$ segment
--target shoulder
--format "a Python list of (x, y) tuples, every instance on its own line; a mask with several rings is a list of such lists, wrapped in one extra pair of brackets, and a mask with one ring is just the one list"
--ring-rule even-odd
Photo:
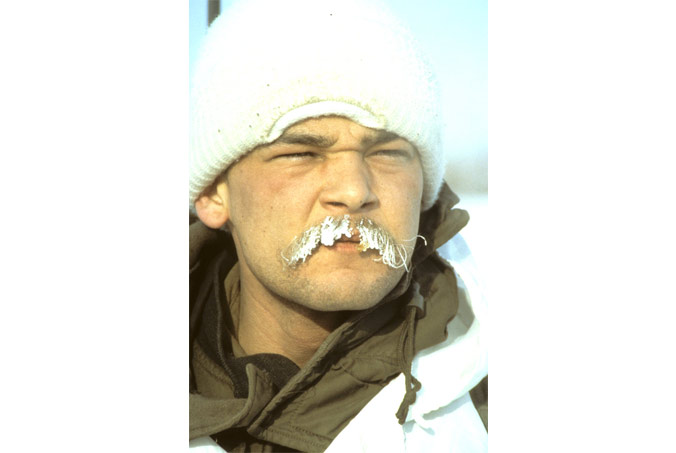
[(487, 325), (486, 310), (487, 304), (479, 273), (468, 246), (462, 237), (457, 236), (440, 249), (440, 255), (452, 266), (457, 277), (459, 301), (458, 313), (447, 325), (447, 338), (444, 342), (418, 352), (412, 363), (412, 373), (422, 385), (403, 425), (399, 425), (395, 414), (404, 394), (405, 388), (403, 374), (393, 380), (375, 396), (336, 438), (327, 451), (439, 451), (482, 452), (487, 451), (487, 434), (485, 423), (487, 408), (487, 348), (486, 335)]
[(404, 392), (404, 378), (400, 375), (375, 396), (336, 438), (326, 451), (331, 452), (354, 451), (386, 451), (390, 452), (425, 451), (487, 452), (487, 433), (468, 392), (451, 402), (419, 417), (408, 417), (403, 426), (398, 423), (395, 414)]

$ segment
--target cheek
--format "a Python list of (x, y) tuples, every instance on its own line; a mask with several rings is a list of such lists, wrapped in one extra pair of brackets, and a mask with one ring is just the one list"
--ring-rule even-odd
[(422, 170), (420, 166), (413, 173), (408, 176), (408, 181), (407, 183), (409, 188), (407, 201), (413, 208), (419, 212), (421, 208), (422, 199), (423, 191), (423, 175)]
[(419, 210), (422, 198), (423, 186), (422, 172), (419, 168), (414, 170), (397, 174), (382, 175), (375, 177), (374, 186), (378, 188), (379, 196), (384, 203), (397, 205), (403, 210), (408, 210), (406, 208), (416, 206)]
[(408, 238), (417, 233), (421, 209), (423, 186), (422, 171), (418, 169), (400, 174), (378, 178), (377, 184), (379, 192), (379, 197), (383, 211), (382, 213), (386, 218), (388, 222), (400, 238)]
[[(259, 171), (242, 171), (232, 174), (231, 181), (230, 198), (231, 208), (230, 213), (233, 226), (241, 231), (254, 229), (257, 240), (263, 240), (269, 236), (282, 241), (291, 240), (299, 228), (305, 227), (302, 214), (308, 210), (302, 207), (312, 206), (312, 197), (307, 195), (312, 191), (305, 178), (290, 178), (278, 172), (265, 172)], [(286, 239), (287, 234), (292, 237)], [(298, 215), (289, 215), (293, 213)]]
[(276, 198), (284, 192), (283, 182), (279, 178), (256, 169), (245, 165), (232, 172), (229, 179), (231, 214), (233, 220), (244, 220), (262, 216), (274, 209), (280, 203), (276, 203)]

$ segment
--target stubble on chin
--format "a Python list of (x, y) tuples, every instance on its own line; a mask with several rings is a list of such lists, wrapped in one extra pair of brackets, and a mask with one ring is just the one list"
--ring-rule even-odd
[(302, 269), (287, 270), (285, 276), (275, 290), (282, 298), (312, 310), (321, 311), (364, 310), (372, 307), (380, 302), (397, 284), (401, 279), (404, 273), (404, 269), (394, 269), (388, 268), (381, 263), (371, 262), (375, 266), (383, 266), (377, 273), (366, 274), (356, 272), (352, 275), (343, 275), (339, 278), (332, 274), (308, 275), (312, 268), (311, 259)]

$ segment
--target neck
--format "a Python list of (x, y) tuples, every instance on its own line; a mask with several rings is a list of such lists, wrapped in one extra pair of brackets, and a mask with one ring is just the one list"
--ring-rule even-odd
[(310, 309), (268, 293), (261, 294), (251, 290), (244, 275), (242, 275), (239, 317), (237, 325), (237, 338), (241, 346), (247, 354), (270, 353), (280, 354), (288, 358), (301, 367), (308, 362), (329, 334), (345, 320), (347, 312), (322, 312)]

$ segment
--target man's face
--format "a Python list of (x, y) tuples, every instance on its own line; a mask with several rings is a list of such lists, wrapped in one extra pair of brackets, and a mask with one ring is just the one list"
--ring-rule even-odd
[(338, 242), (330, 247), (321, 245), (302, 263), (292, 268), (283, 263), (282, 252), (296, 236), (330, 216), (341, 216), (347, 214), (356, 219), (367, 217), (386, 229), (400, 242), (414, 239), (418, 231), (423, 185), (422, 171), (418, 153), (411, 143), (390, 133), (367, 128), (342, 117), (326, 117), (304, 121), (289, 128), (273, 144), (259, 147), (231, 166), (221, 188), (228, 211), (228, 224), (235, 243), (241, 268), (242, 290), (252, 297), (276, 296), (315, 310), (326, 311), (366, 309), (376, 304), (393, 289), (403, 274), (404, 269), (394, 269), (374, 260), (379, 256), (377, 251), (358, 252), (356, 242)]

